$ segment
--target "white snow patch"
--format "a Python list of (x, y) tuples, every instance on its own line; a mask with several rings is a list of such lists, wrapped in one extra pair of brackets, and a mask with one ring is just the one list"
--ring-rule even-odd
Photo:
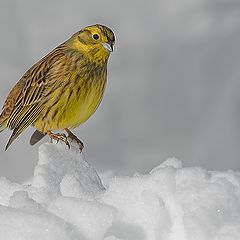
[(112, 223), (115, 218), (115, 212), (116, 212), (114, 208), (105, 204), (102, 204), (96, 201), (89, 201), (76, 198), (66, 197), (60, 197), (52, 202), (48, 208), (49, 212), (50, 212), (63, 219), (74, 226), (88, 239), (100, 240), (104, 238), (105, 232), (111, 227)]
[(0, 178), (0, 240), (80, 240), (197, 240), (235, 240), (240, 239), (240, 172), (234, 171), (219, 172), (209, 171), (197, 167), (193, 168), (184, 168), (179, 160), (172, 158), (167, 160), (146, 175), (136, 174), (132, 177), (120, 176), (115, 176), (111, 173), (102, 174), (104, 178), (104, 187), (97, 173), (73, 145), (70, 151), (64, 144), (43, 144), (39, 151), (39, 162), (35, 169), (32, 184), (28, 185), (13, 183), (4, 178)]

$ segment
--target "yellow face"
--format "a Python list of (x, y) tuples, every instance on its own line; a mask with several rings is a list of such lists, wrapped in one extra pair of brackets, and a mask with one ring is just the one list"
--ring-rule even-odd
[(95, 25), (89, 26), (81, 30), (76, 34), (72, 37), (74, 37), (74, 48), (82, 52), (86, 55), (92, 60), (94, 60), (98, 62), (101, 62), (107, 60), (109, 56), (110, 52), (112, 52), (115, 41), (115, 37), (113, 31), (109, 28), (103, 25), (97, 24)]

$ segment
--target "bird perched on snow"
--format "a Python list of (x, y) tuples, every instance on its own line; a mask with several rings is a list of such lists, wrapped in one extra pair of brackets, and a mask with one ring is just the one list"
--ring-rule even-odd
[[(104, 25), (96, 24), (82, 29), (65, 42), (61, 44), (29, 69), (22, 77), (10, 92), (4, 104), (2, 112), (0, 116), (0, 132), (7, 128), (13, 130), (12, 134), (6, 146), (6, 150), (17, 137), (27, 128), (32, 124), (36, 129), (30, 140), (30, 145), (34, 144), (47, 134), (52, 139), (64, 141), (70, 147), (68, 139), (74, 139), (78, 142), (81, 152), (84, 146), (82, 142), (72, 133), (70, 129), (74, 129), (84, 123), (96, 110), (101, 102), (106, 84), (107, 76), (107, 65), (110, 53), (113, 49), (115, 39), (113, 31)], [(54, 131), (65, 130), (68, 136), (62, 133), (54, 133)]]

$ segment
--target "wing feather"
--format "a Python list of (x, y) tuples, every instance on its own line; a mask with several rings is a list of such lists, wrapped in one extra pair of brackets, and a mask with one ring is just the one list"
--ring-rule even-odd
[(62, 45), (58, 47), (37, 63), (30, 68), (23, 76), (12, 90), (9, 95), (4, 105), (2, 114), (8, 118), (7, 127), (13, 130), (13, 132), (7, 144), (6, 149), (10, 146), (13, 141), (28, 127), (34, 123), (39, 116), (44, 107), (41, 103), (44, 98), (46, 90), (58, 78), (54, 78), (50, 73), (54, 65), (60, 58), (64, 56), (64, 52), (62, 50)]

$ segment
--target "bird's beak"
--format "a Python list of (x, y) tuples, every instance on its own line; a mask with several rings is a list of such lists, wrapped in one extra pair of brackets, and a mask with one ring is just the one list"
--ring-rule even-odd
[(104, 48), (110, 52), (114, 51), (113, 50), (113, 45), (109, 43), (104, 43), (102, 44)]

